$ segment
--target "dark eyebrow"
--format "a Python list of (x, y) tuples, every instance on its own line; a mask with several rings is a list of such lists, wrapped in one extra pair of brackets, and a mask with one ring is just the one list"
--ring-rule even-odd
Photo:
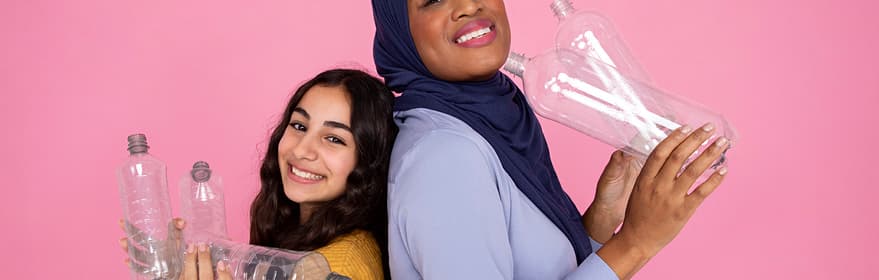
[(353, 133), (352, 129), (348, 126), (342, 123), (333, 121), (325, 121), (324, 124), (324, 126), (343, 129), (353, 134)]
[(297, 107), (293, 109), (294, 114), (295, 113), (299, 113), (303, 115), (306, 119), (310, 119), (310, 115), (305, 110), (300, 107)]

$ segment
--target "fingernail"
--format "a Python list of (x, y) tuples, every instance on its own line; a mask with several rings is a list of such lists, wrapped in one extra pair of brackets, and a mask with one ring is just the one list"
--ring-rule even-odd
[(221, 260), (217, 263), (217, 267), (218, 271), (223, 272), (227, 271), (226, 270), (226, 266), (225, 262)]
[(194, 245), (191, 243), (187, 245), (187, 247), (186, 252), (190, 254), (193, 253), (194, 253)]
[(712, 123), (706, 123), (702, 128), (704, 131), (709, 132), (715, 129), (714, 125)]
[(725, 137), (720, 137), (715, 143), (716, 146), (721, 148), (726, 146), (728, 144), (729, 140)]
[(199, 251), (201, 252), (205, 252), (206, 250), (207, 249), (205, 244), (203, 243), (199, 243), (198, 248), (199, 246)]
[(177, 226), (178, 228), (182, 228), (185, 224), (184, 220), (177, 220)]
[(126, 265), (127, 266), (130, 268), (131, 266), (130, 262), (130, 258), (126, 258), (124, 261), (124, 262)]
[(726, 167), (722, 167), (718, 172), (718, 174), (722, 175), (726, 175), (728, 171)]
[(692, 130), (692, 128), (690, 126), (686, 125), (682, 127), (681, 130), (682, 133), (687, 134), (691, 132)]

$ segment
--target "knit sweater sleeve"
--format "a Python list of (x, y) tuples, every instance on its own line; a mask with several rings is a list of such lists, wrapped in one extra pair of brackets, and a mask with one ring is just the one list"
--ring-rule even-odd
[(357, 230), (353, 232), (338, 238), (326, 246), (315, 250), (326, 258), (332, 270), (336, 273), (355, 279), (384, 279), (381, 260), (381, 252), (375, 239), (369, 232), (361, 230)]

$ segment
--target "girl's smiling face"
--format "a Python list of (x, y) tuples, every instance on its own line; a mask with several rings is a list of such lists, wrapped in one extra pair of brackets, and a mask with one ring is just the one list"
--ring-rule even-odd
[(306, 207), (313, 206), (335, 199), (345, 192), (348, 176), (356, 166), (357, 158), (356, 144), (351, 128), (351, 102), (347, 92), (342, 86), (330, 87), (316, 85), (306, 92), (292, 113), (290, 122), (279, 143), (278, 150), (278, 158), (284, 192), (289, 199)]

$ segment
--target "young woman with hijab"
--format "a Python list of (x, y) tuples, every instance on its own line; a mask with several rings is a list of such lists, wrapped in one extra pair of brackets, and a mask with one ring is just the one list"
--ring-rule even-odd
[[(553, 168), (545, 139), (538, 121), (519, 88), (499, 71), (510, 50), (510, 31), (503, 0), (372, 0), (375, 23), (374, 59), (379, 73), (391, 89), (401, 93), (395, 104), (395, 120), (400, 130), (391, 157), (388, 197), (390, 266), (393, 278), (404, 279), (605, 279), (629, 278), (676, 236), (700, 204), (722, 181), (727, 169), (719, 170), (690, 194), (688, 190), (728, 144), (723, 137), (679, 174), (684, 162), (713, 132), (710, 123), (698, 129), (684, 127), (675, 131), (653, 151), (640, 172), (626, 166), (633, 159), (618, 152), (613, 154), (598, 183), (595, 199), (582, 216), (562, 188)], [(613, 234), (624, 218), (625, 222), (619, 232)]]

